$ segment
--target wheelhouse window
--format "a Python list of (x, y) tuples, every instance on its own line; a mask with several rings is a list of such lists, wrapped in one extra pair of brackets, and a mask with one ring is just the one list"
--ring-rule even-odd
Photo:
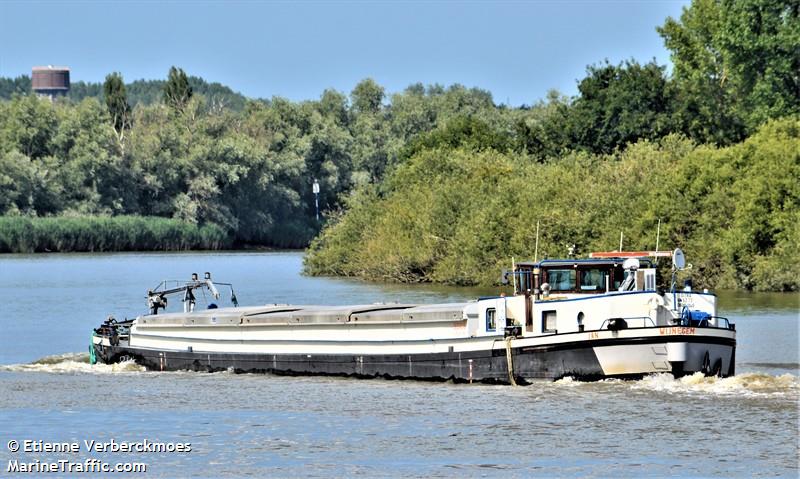
[(551, 291), (571, 291), (575, 289), (576, 281), (576, 271), (573, 269), (551, 269), (547, 271), (547, 281), (550, 285)]
[(496, 308), (491, 308), (486, 310), (486, 331), (488, 332), (496, 330)]
[(550, 332), (555, 333), (557, 330), (557, 316), (556, 311), (542, 311), (542, 332)]
[(612, 289), (616, 291), (616, 290), (620, 289), (619, 288), (626, 278), (626, 273), (620, 265), (616, 265), (614, 269), (613, 274)]
[(589, 269), (581, 271), (580, 291), (584, 292), (605, 291), (606, 285), (606, 279), (609, 271), (601, 269)]
[(532, 289), (531, 284), (531, 275), (532, 271), (527, 269), (521, 269), (518, 273), (518, 292), (524, 292)]

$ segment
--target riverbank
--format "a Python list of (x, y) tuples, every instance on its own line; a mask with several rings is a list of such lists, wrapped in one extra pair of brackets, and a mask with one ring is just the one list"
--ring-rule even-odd
[(345, 213), (332, 219), (309, 248), (304, 271), (316, 275), (348, 276), (404, 282), (431, 282), (460, 285), (496, 285), (501, 270), (511, 267), (512, 259), (525, 260), (561, 257), (574, 245), (580, 258), (592, 251), (618, 250), (622, 233), (624, 250), (650, 250), (659, 246), (663, 249), (682, 248), (688, 255), (696, 288), (768, 291), (800, 291), (797, 269), (800, 257), (796, 244), (800, 228), (800, 118), (769, 122), (744, 142), (728, 147), (701, 146), (679, 136), (669, 136), (657, 142), (642, 141), (607, 156), (576, 152), (543, 164), (508, 150), (443, 145), (420, 150), (390, 174), (380, 186), (365, 186), (349, 197)]
[(76, 217), (0, 217), (0, 253), (67, 252), (153, 251), (216, 250), (232, 247), (232, 238), (221, 228), (214, 225), (198, 225), (174, 219), (155, 217), (122, 216), (110, 217), (80, 216)]

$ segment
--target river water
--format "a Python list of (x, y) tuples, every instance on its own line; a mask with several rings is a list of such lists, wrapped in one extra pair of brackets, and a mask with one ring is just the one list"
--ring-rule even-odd
[[(212, 271), (215, 279), (233, 282), (241, 304), (280, 303), (324, 304), (459, 301), (497, 292), (444, 287), (392, 285), (301, 276), (301, 253), (50, 254), (0, 256), (0, 477), (27, 475), (7, 471), (11, 460), (32, 465), (62, 461), (84, 464), (93, 458), (111, 464), (131, 462), (147, 464), (146, 477), (352, 477), (389, 477), (668, 476), (797, 476), (800, 457), (800, 359), (798, 350), (800, 295), (725, 293), (719, 297), (720, 314), (737, 323), (737, 376), (724, 379), (657, 375), (638, 381), (575, 382), (568, 379), (520, 387), (334, 378), (304, 378), (224, 373), (146, 372), (134, 364), (89, 365), (87, 350), (91, 330), (110, 313), (121, 319), (145, 312), (144, 292), (163, 279), (188, 278), (192, 272)], [(191, 452), (89, 452), (83, 441), (189, 443)], [(8, 441), (79, 442), (79, 452), (10, 452)], [(54, 473), (50, 477), (105, 474)]]

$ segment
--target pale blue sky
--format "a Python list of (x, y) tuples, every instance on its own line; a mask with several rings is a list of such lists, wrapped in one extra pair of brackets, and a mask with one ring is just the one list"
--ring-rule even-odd
[(73, 81), (102, 81), (108, 72), (120, 71), (126, 80), (165, 78), (170, 65), (181, 66), (187, 73), (222, 83), (250, 97), (284, 96), (293, 100), (316, 99), (326, 87), (349, 93), (358, 80), (371, 76), (392, 94), (415, 82), (448, 84), (459, 83), (491, 90), (497, 103), (530, 104), (543, 97), (552, 87), (571, 95), (576, 93), (576, 81), (584, 76), (586, 66), (607, 59), (615, 63), (632, 57), (643, 63), (653, 58), (666, 65), (670, 58), (655, 28), (669, 16), (678, 17), (688, 1), (674, 0), (632, 1), (530, 1), (342, 2), (190, 1), (168, 2), (32, 1), (0, 0), (0, 76), (29, 75), (32, 65), (69, 65)]

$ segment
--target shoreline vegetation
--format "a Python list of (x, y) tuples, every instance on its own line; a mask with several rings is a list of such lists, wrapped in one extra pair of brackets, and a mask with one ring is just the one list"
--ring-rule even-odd
[(17, 217), (0, 217), (0, 253), (69, 252), (155, 251), (214, 250), (229, 249), (232, 245), (231, 239), (222, 228), (215, 225), (200, 226), (175, 219), (152, 217), (118, 216), (114, 217), (47, 217), (43, 218)]
[(656, 142), (642, 141), (609, 155), (573, 153), (553, 162), (538, 163), (522, 162), (512, 153), (490, 149), (479, 151), (466, 147), (429, 149), (411, 158), (388, 177), (383, 189), (363, 189), (351, 196), (345, 212), (333, 219), (309, 248), (304, 265), (309, 274), (364, 277), (377, 280), (487, 286), (497, 283), (501, 269), (510, 269), (512, 257), (518, 261), (533, 260), (536, 243), (536, 224), (541, 224), (538, 244), (539, 258), (566, 258), (568, 247), (575, 244), (579, 258), (593, 251), (617, 251), (622, 231), (625, 250), (653, 250), (656, 246), (656, 232), (661, 218), (660, 246), (663, 251), (681, 246), (694, 266), (689, 273), (698, 288), (798, 291), (800, 271), (800, 118), (770, 122), (744, 143), (722, 148), (694, 143), (679, 136), (668, 136)]
[(173, 67), (165, 80), (139, 80), (125, 84), (121, 73), (110, 73), (102, 84), (78, 82), (68, 96), (51, 101), (32, 94), (30, 77), (0, 78), (0, 252), (220, 249), (234, 247), (309, 248), (304, 268), (307, 274), (349, 276), (394, 281), (478, 285), (497, 283), (500, 269), (510, 267), (511, 258), (532, 260), (537, 220), (541, 226), (539, 257), (564, 255), (573, 243), (580, 253), (617, 249), (622, 231), (625, 249), (653, 249), (657, 222), (662, 221), (661, 248), (681, 247), (689, 254), (695, 286), (770, 291), (800, 291), (800, 142), (800, 10), (796, 5), (768, 0), (693, 0), (678, 19), (669, 18), (657, 29), (671, 53), (672, 70), (653, 61), (602, 62), (588, 66), (573, 98), (550, 90), (544, 99), (521, 107), (495, 103), (490, 92), (475, 87), (414, 84), (391, 95), (372, 79), (361, 80), (349, 94), (327, 89), (315, 100), (294, 102), (283, 98), (252, 99)]

